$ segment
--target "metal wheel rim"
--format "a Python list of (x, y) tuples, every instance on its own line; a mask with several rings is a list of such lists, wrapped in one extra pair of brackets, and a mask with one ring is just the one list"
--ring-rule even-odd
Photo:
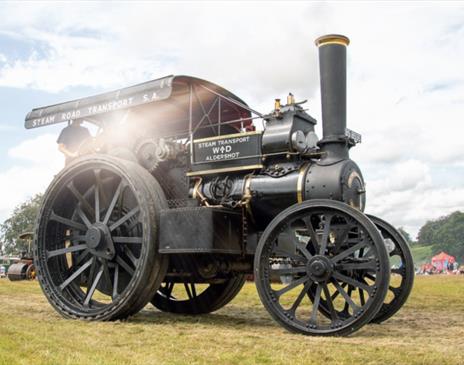
[[(80, 166), (67, 175), (62, 176), (61, 186), (53, 185), (47, 195), (50, 197), (49, 206), (43, 206), (39, 219), (36, 238), (35, 253), (40, 282), (49, 300), (64, 315), (92, 318), (105, 318), (109, 311), (115, 312), (125, 303), (137, 286), (141, 275), (142, 268), (146, 266), (148, 246), (152, 244), (152, 238), (148, 229), (150, 222), (147, 207), (137, 188), (127, 173), (114, 165), (97, 163), (101, 167)], [(115, 254), (113, 259), (102, 257), (102, 252), (96, 254), (97, 250), (89, 247), (87, 234), (97, 220), (108, 227), (113, 243)], [(103, 186), (106, 175), (112, 175), (113, 186), (112, 197), (106, 199), (106, 208), (103, 204)], [(64, 196), (73, 197), (77, 205), (71, 212), (59, 204), (59, 198)], [(111, 283), (113, 289), (105, 303), (94, 298), (97, 291), (105, 294), (104, 283)], [(93, 186), (85, 188), (85, 183), (76, 183), (75, 179), (79, 179), (86, 174), (93, 174), (94, 178)], [(82, 275), (86, 273), (91, 277), (84, 290), (81, 285)], [(123, 228), (135, 222), (135, 226), (122, 236)], [(92, 192), (92, 187), (94, 193), (93, 208), (91, 203), (85, 201)], [(117, 208), (122, 215), (118, 219), (112, 216)], [(66, 263), (64, 257), (71, 253), (72, 263)], [(62, 242), (63, 238), (72, 242), (68, 247)], [(128, 252), (127, 246), (140, 246), (135, 252), (131, 247)], [(63, 231), (72, 231), (71, 235), (63, 236)], [(93, 216), (88, 210), (94, 208)], [(55, 235), (54, 240), (50, 240), (50, 235)]]
[[(388, 258), (380, 236), (370, 221), (361, 213), (338, 202), (311, 201), (287, 209), (274, 219), (261, 238), (255, 259), (255, 277), (257, 281), (258, 292), (263, 303), (274, 318), (289, 330), (306, 334), (319, 335), (333, 335), (350, 333), (369, 321), (377, 312), (382, 304), (388, 286)], [(296, 252), (295, 260), (299, 265), (292, 264), (289, 268), (273, 269), (269, 263), (270, 257), (275, 254), (276, 241), (279, 234), (288, 232), (290, 226), (297, 221), (303, 222), (306, 227), (306, 234), (309, 238), (306, 244), (292, 239)], [(347, 244), (345, 249), (338, 252), (333, 249), (332, 254), (329, 242), (330, 227), (336, 220), (345, 217), (345, 223), (357, 226), (358, 233), (365, 236), (362, 244)], [(329, 298), (330, 303), (332, 295), (329, 284), (333, 286), (352, 309), (349, 318), (338, 318), (333, 310), (332, 316), (329, 323), (322, 324), (319, 314), (321, 299)], [(316, 256), (325, 257), (334, 264), (331, 273), (325, 278), (315, 278), (307, 264), (313, 262)], [(353, 266), (368, 267), (376, 272), (376, 276), (370, 285), (358, 282), (348, 275), (347, 271), (350, 266), (355, 270)], [(368, 295), (364, 303), (350, 303), (349, 297), (340, 282), (346, 282), (364, 289)], [(315, 297), (312, 303), (311, 316), (303, 321), (297, 315), (298, 307), (314, 285), (316, 285)], [(281, 274), (292, 275), (292, 281), (285, 287), (275, 291), (270, 284), (270, 278), (271, 272)], [(327, 210), (335, 212), (328, 225), (323, 224), (320, 242), (316, 232), (313, 216), (326, 214)], [(365, 247), (369, 247), (376, 260), (370, 259), (366, 262), (353, 263), (352, 257)], [(298, 287), (298, 295), (292, 305), (286, 309), (280, 303), (282, 295)], [(310, 242), (317, 242), (317, 253), (311, 247)], [(309, 220), (304, 218), (308, 216), (308, 210), (312, 211)], [(328, 255), (319, 255), (324, 251)], [(345, 245), (341, 244), (340, 250)], [(346, 262), (349, 257), (351, 262)], [(364, 258), (362, 252), (360, 258)]]

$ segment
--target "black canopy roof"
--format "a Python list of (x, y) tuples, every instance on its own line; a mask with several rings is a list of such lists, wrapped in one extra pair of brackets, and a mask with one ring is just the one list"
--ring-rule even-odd
[(244, 122), (239, 122), (240, 126), (246, 128), (251, 127), (251, 109), (238, 97), (220, 86), (204, 80), (188, 76), (170, 76), (165, 77), (110, 92), (44, 107), (36, 108), (27, 114), (25, 121), (25, 128), (30, 129), (73, 120), (86, 120), (98, 124), (106, 121), (117, 115), (129, 111), (131, 119), (144, 123), (154, 124), (167, 132), (187, 131), (207, 122), (211, 124), (244, 119)]

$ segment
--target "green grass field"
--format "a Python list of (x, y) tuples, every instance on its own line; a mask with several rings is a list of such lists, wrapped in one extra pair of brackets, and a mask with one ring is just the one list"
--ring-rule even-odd
[(416, 278), (415, 286), (408, 302), (397, 315), (382, 325), (369, 325), (348, 338), (319, 338), (290, 334), (272, 321), (260, 302), (253, 284), (249, 283), (229, 305), (215, 313), (196, 317), (171, 315), (159, 312), (149, 305), (137, 315), (125, 322), (101, 323), (67, 320), (61, 318), (49, 305), (36, 282), (10, 282), (5, 279), (0, 279), (0, 364), (25, 364), (29, 365), (50, 364), (297, 364), (457, 364), (464, 364), (464, 277), (429, 276)]
[(434, 252), (437, 250), (433, 250), (431, 246), (415, 246), (411, 247), (411, 252), (413, 256), (414, 262), (416, 266), (419, 266), (424, 263), (429, 262), (430, 262), (431, 258), (436, 254), (438, 254), (438, 252)]

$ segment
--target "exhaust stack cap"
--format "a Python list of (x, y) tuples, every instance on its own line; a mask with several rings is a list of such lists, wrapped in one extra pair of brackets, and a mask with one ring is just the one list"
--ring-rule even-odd
[(333, 44), (337, 44), (345, 46), (348, 46), (350, 42), (349, 38), (345, 36), (337, 34), (328, 34), (330, 35), (325, 35), (318, 38), (315, 41), (316, 46), (319, 47), (326, 45)]

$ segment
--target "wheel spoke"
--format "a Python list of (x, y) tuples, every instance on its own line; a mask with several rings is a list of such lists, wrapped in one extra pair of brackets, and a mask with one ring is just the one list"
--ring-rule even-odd
[(188, 297), (191, 301), (193, 299), (193, 295), (188, 284), (189, 283), (184, 283), (184, 287), (188, 296)]
[(72, 242), (84, 242), (86, 241), (86, 237), (83, 235), (73, 235), (69, 236), (66, 236), (64, 240), (66, 241), (68, 240)]
[(111, 292), (113, 289), (113, 285), (111, 280), (111, 276), (109, 270), (108, 263), (106, 259), (101, 259), (101, 263), (103, 268), (103, 275), (104, 279), (108, 285), (108, 287), (111, 287)]
[(329, 237), (330, 229), (331, 225), (332, 215), (325, 215), (325, 220), (323, 233), (320, 246), (319, 254), (321, 255), (325, 255), (325, 250), (326, 252)]
[[(331, 297), (332, 301), (336, 299), (337, 296), (340, 295), (340, 294), (338, 290), (334, 292)], [(347, 284), (346, 283), (342, 283), (341, 287), (343, 288), (347, 286)], [(334, 279), (333, 281), (335, 281)], [(337, 283), (338, 285), (338, 282)]]
[(372, 290), (372, 288), (366, 284), (365, 284), (345, 275), (342, 274), (338, 272), (335, 272), (331, 275), (336, 279), (344, 282), (355, 287), (360, 288), (366, 291), (370, 294)]
[(311, 220), (311, 216), (303, 218), (303, 220), (305, 224), (307, 229), (310, 236), (311, 241), (316, 253), (319, 251), (319, 244), (318, 240), (317, 235), (312, 225)]
[(314, 298), (311, 316), (309, 323), (315, 325), (317, 324), (317, 315), (321, 297), (322, 288), (320, 284), (318, 284), (316, 290), (316, 292)]
[(193, 298), (196, 298), (197, 296), (196, 290), (195, 283), (191, 283), (191, 290)]
[(330, 314), (332, 321), (333, 322), (339, 319), (336, 311), (335, 310), (331, 296), (329, 289), (327, 285), (328, 284), (322, 284), (322, 288), (324, 292), (324, 297), (325, 295), (327, 305), (330, 312)]
[(75, 265), (79, 265), (83, 260), (90, 252), (90, 250), (89, 249), (85, 249), (77, 258), (75, 264)]
[(331, 257), (331, 262), (336, 263), (341, 260), (354, 253), (362, 248), (367, 246), (368, 244), (365, 240), (362, 241), (351, 247), (340, 253), (332, 258)]
[(115, 299), (118, 295), (119, 274), (119, 266), (120, 265), (116, 264), (114, 270), (113, 289), (112, 298)]
[(342, 270), (363, 270), (376, 271), (377, 265), (376, 260), (372, 259), (367, 261), (351, 262), (345, 262), (339, 263), (336, 265), (337, 269)]
[(52, 257), (78, 251), (84, 250), (88, 247), (87, 246), (86, 244), (82, 244), (80, 245), (72, 246), (59, 249), (51, 251), (46, 251), (47, 259), (49, 259)]
[(90, 287), (91, 287), (91, 283), (93, 282), (96, 272), (97, 264), (97, 259), (95, 256), (92, 264), (90, 268), (90, 272), (87, 281), (87, 293)]
[[(292, 244), (296, 247), (297, 251), (300, 251), (303, 256), (308, 260), (312, 258), (312, 254), (310, 253), (306, 247), (306, 244), (303, 244), (298, 238), (295, 230), (291, 229), (291, 227), (287, 227), (286, 232), (286, 234), (290, 237)], [(299, 256), (297, 252), (295, 250), (295, 253), (284, 253), (284, 255), (288, 257), (293, 256), (296, 254), (297, 258)]]
[(308, 292), (310, 288), (313, 283), (311, 280), (308, 280), (305, 284), (292, 306), (288, 311), (294, 315), (295, 315), (296, 310), (299, 306), (301, 303), (301, 302)]
[(100, 221), (100, 198), (99, 189), (97, 185), (95, 185), (94, 190), (95, 211), (95, 221), (98, 222)]
[(103, 272), (103, 266), (101, 266), (93, 282), (91, 287), (88, 291), (85, 298), (84, 305), (87, 306), (89, 305), (90, 301), (94, 294), (97, 286), (102, 276)]
[(92, 224), (85, 214), (79, 206), (77, 206), (76, 209), (76, 211), (79, 216), (83, 222), (86, 226), (88, 228), (90, 228)]
[(172, 293), (175, 283), (173, 282), (167, 282), (165, 288), (165, 293), (168, 298), (172, 298)]
[(114, 208), (120, 195), (124, 185), (123, 181), (121, 181), (118, 186), (112, 199), (110, 204), (108, 208), (105, 216), (103, 222), (103, 224), (107, 225), (110, 218)]
[(351, 222), (347, 222), (346, 227), (341, 231), (343, 229), (339, 228), (339, 232), (336, 236), (335, 243), (335, 252), (339, 252), (344, 242), (345, 243), (346, 241), (350, 231), (354, 228), (352, 224), (349, 223)]
[(119, 256), (116, 256), (116, 262), (128, 273), (132, 276), (134, 274), (134, 270)]
[(143, 237), (131, 237), (117, 236), (113, 236), (112, 239), (114, 243), (134, 244), (142, 244), (143, 242)]
[(290, 284), (283, 288), (273, 292), (278, 297), (282, 296), (282, 295), (296, 287), (311, 279), (307, 276), (305, 276), (303, 277), (291, 282)]
[(306, 266), (297, 266), (299, 267), (283, 268), (271, 268), (270, 270), (277, 275), (286, 275), (297, 274), (306, 273)]
[(130, 211), (117, 221), (110, 226), (108, 230), (112, 231), (118, 227), (129, 219), (140, 211), (140, 207), (138, 206), (137, 206)]
[(85, 263), (77, 270), (70, 276), (59, 286), (60, 290), (62, 290), (66, 287), (73, 281), (84, 271), (93, 263), (94, 259), (93, 257)]
[(100, 206), (104, 206), (107, 204), (108, 200), (106, 195), (105, 190), (103, 187), (104, 183), (101, 177), (101, 169), (94, 169), (95, 181), (95, 189), (97, 189), (99, 193), (98, 196), (102, 198), (100, 200), (99, 198)]
[(89, 203), (79, 191), (75, 187), (73, 182), (70, 182), (67, 186), (67, 187), (77, 199), (87, 213), (92, 216), (94, 215), (94, 210)]
[(364, 306), (365, 304), (365, 300), (364, 291), (360, 288), (358, 288), (358, 293), (360, 298), (360, 302), (361, 306)]
[(87, 230), (86, 226), (80, 223), (74, 221), (70, 219), (60, 216), (56, 214), (52, 211), (51, 215), (50, 216), (50, 220), (55, 221), (59, 223), (61, 223), (67, 226), (68, 227), (74, 228), (80, 231), (85, 231)]
[(128, 258), (129, 258), (135, 268), (137, 265), (138, 259), (134, 256), (133, 252), (127, 247), (125, 247), (124, 252)]
[(347, 293), (341, 285), (335, 280), (332, 281), (338, 292), (342, 295), (345, 300), (346, 304), (345, 307), (343, 311), (347, 311), (348, 308), (346, 306), (351, 306), (354, 312), (355, 311), (359, 309), (359, 308), (354, 302), (351, 297), (351, 294), (352, 290), (350, 286)]

